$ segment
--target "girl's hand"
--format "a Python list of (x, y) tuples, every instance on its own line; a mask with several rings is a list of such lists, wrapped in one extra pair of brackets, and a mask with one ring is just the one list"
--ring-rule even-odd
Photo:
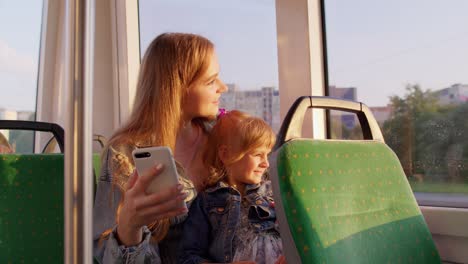
[(180, 208), (180, 201), (184, 200), (188, 194), (183, 191), (183, 186), (180, 184), (160, 193), (147, 194), (146, 189), (149, 185), (163, 170), (163, 165), (157, 165), (145, 172), (140, 176), (136, 171), (130, 176), (126, 185), (126, 189), (123, 202), (118, 217), (117, 235), (121, 243), (127, 246), (131, 246), (139, 244), (142, 239), (142, 227), (160, 219), (171, 217), (188, 212), (186, 207)]
[(286, 259), (284, 256), (285, 255), (281, 255), (277, 260), (275, 263), (276, 264), (287, 264)]

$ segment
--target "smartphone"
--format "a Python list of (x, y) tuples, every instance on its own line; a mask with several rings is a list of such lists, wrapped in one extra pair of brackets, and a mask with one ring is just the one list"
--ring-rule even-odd
[[(132, 154), (136, 169), (139, 175), (140, 175), (149, 169), (157, 164), (163, 164), (163, 170), (149, 185), (146, 190), (147, 193), (158, 193), (173, 187), (179, 183), (179, 178), (176, 168), (175, 161), (172, 154), (170, 148), (163, 146), (159, 147), (154, 147), (138, 148), (133, 151)], [(185, 201), (181, 201), (181, 207), (185, 207)]]

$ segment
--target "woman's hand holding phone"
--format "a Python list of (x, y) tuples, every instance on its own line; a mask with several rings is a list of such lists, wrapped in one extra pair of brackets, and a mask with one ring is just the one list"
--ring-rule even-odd
[(117, 231), (118, 237), (121, 243), (127, 246), (131, 246), (139, 244), (142, 239), (142, 227), (160, 219), (172, 217), (188, 212), (188, 210), (185, 206), (181, 208), (181, 202), (189, 195), (183, 191), (183, 186), (179, 184), (157, 193), (148, 194), (146, 191), (151, 182), (156, 179), (165, 169), (163, 165), (158, 164), (143, 172), (139, 175), (136, 169), (129, 179), (127, 183), (122, 206), (118, 218), (118, 224)]

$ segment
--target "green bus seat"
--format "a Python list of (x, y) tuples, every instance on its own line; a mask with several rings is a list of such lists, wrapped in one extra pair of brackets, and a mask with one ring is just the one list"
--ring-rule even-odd
[[(64, 154), (0, 154), (0, 263), (63, 263), (64, 215)], [(100, 154), (93, 154), (94, 180), (96, 186), (100, 169)]]
[(101, 168), (101, 155), (98, 153), (93, 153), (93, 172), (94, 178), (93, 191), (94, 195), (93, 197), (95, 198), (96, 191), (97, 189), (97, 185), (99, 181), (100, 174)]
[(95, 177), (95, 181), (96, 185), (99, 179), (101, 167), (101, 158), (99, 153), (93, 153), (93, 166)]
[[(63, 263), (64, 215), (64, 154), (58, 154), (0, 154), (0, 263)], [(15, 120), (0, 120), (0, 129), (26, 130), (52, 132), (54, 136), (49, 142), (45, 150), (54, 149), (53, 144), (58, 144), (62, 153), (64, 149), (64, 131), (59, 125), (52, 123)], [(94, 191), (96, 186), (99, 177), (101, 166), (100, 153), (93, 153), (93, 167)], [(103, 136), (96, 137), (101, 145), (106, 142)]]
[[(440, 258), (430, 233), (397, 157), (383, 141), (380, 131), (368, 109), (364, 105), (325, 98), (300, 98), (291, 111), (304, 111), (312, 106), (343, 110), (350, 110), (343, 107), (350, 103), (351, 110), (360, 111), (360, 121), (364, 131), (365, 140), (322, 140), (301, 138), (299, 129), (281, 128), (276, 151), (272, 155), (272, 164), (271, 175), (275, 193), (275, 200), (286, 257), (289, 263), (440, 263)], [(288, 113), (285, 121), (302, 126), (303, 114), (299, 119)]]
[(62, 154), (23, 155), (16, 154), (0, 155), (0, 263), (63, 263), (64, 217), (63, 201), (64, 193), (64, 162)]

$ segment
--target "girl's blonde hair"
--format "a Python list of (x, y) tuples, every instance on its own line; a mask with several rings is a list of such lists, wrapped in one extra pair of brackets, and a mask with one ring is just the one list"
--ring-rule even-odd
[[(225, 180), (226, 174), (225, 166), (233, 163), (241, 159), (247, 153), (255, 148), (264, 147), (271, 148), (274, 146), (276, 138), (275, 134), (271, 127), (262, 119), (250, 116), (243, 112), (235, 110), (227, 113), (220, 117), (210, 134), (206, 143), (203, 153), (204, 166), (209, 169), (209, 175), (204, 184), (204, 188), (214, 185), (220, 181)], [(219, 156), (219, 150), (221, 146), (226, 146), (230, 154), (227, 160), (223, 163)]]
[[(207, 39), (199, 35), (182, 33), (164, 33), (155, 38), (148, 47), (141, 63), (138, 79), (135, 99), (132, 112), (128, 121), (118, 130), (114, 134), (109, 141), (103, 153), (111, 152), (111, 166), (113, 186), (116, 186), (122, 190), (122, 200), (125, 194), (125, 183), (135, 167), (130, 153), (135, 147), (156, 146), (169, 146), (174, 154), (177, 134), (182, 124), (182, 109), (189, 90), (193, 85), (198, 83), (207, 70), (211, 57), (214, 53), (214, 45)], [(169, 228), (169, 219), (164, 219), (155, 222), (148, 226), (152, 232), (153, 241), (160, 241), (165, 237)], [(201, 117), (191, 121), (202, 127), (208, 117)], [(109, 235), (110, 229), (103, 233), (103, 239)], [(116, 220), (120, 211), (121, 201), (117, 213)]]

